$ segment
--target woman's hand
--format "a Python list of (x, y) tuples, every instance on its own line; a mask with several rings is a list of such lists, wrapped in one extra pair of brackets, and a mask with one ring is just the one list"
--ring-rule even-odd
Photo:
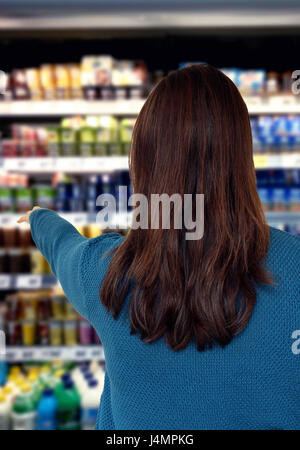
[(29, 220), (30, 214), (34, 211), (38, 209), (42, 209), (38, 206), (36, 206), (31, 210), (27, 211), (25, 215), (21, 217), (17, 220), (17, 223), (21, 223), (25, 222), (29, 224)]

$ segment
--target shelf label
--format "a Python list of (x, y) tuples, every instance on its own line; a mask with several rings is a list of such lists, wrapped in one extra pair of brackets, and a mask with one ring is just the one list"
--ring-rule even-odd
[(19, 289), (34, 289), (41, 288), (42, 284), (42, 277), (39, 275), (18, 275), (16, 281), (16, 288)]
[(266, 155), (254, 155), (254, 164), (256, 168), (267, 168), (268, 166), (268, 156)]
[(0, 275), (0, 290), (8, 289), (10, 287), (11, 283), (11, 277), (8, 275)]

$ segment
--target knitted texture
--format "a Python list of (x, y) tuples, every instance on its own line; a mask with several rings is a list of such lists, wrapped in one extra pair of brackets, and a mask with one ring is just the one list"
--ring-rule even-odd
[(300, 330), (300, 238), (270, 227), (270, 244), (266, 262), (277, 284), (273, 286), (261, 286), (257, 288), (257, 301), (250, 320), (245, 329), (224, 348), (217, 346), (204, 352), (198, 352), (193, 342), (184, 351), (176, 352), (168, 348), (162, 338), (151, 344), (144, 343), (138, 334), (131, 335), (128, 314), (128, 297), (125, 302), (118, 319), (114, 320), (103, 306), (99, 298), (99, 290), (111, 259), (111, 251), (125, 239), (117, 234), (108, 234), (92, 239), (82, 237), (75, 228), (52, 211), (41, 209), (33, 212), (30, 217), (33, 239), (48, 261), (54, 273), (58, 278), (67, 296), (79, 313), (86, 317), (95, 328), (103, 344), (106, 363), (105, 384), (97, 420), (97, 429), (182, 429), (300, 429), (300, 353), (292, 335), (295, 330)]

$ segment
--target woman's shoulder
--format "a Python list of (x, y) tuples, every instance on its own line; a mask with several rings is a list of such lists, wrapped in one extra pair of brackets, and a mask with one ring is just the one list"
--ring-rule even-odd
[(268, 260), (270, 264), (276, 267), (280, 267), (282, 273), (284, 271), (288, 277), (294, 277), (300, 275), (300, 237), (278, 229), (270, 227), (270, 239), (268, 255)]

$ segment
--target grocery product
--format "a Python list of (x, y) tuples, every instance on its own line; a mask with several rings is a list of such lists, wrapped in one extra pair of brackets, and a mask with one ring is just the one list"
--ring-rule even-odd
[(84, 430), (91, 430), (95, 428), (97, 416), (100, 400), (100, 392), (97, 380), (91, 379), (88, 383), (87, 389), (83, 391), (81, 405), (81, 428)]
[(43, 392), (42, 396), (39, 402), (37, 410), (37, 430), (55, 430), (56, 428), (57, 401), (51, 388), (46, 388)]
[(36, 414), (35, 405), (32, 396), (32, 392), (31, 388), (29, 384), (24, 384), (21, 388), (21, 394), (17, 395), (13, 403), (12, 410), (12, 430), (34, 430), (36, 427)]
[(11, 409), (9, 401), (6, 398), (4, 394), (0, 392), (0, 430), (8, 430), (10, 427), (10, 411)]
[(63, 383), (62, 389), (58, 390), (57, 395), (57, 417), (58, 425), (57, 423), (58, 430), (76, 430), (80, 429), (80, 398), (77, 390), (74, 386), (73, 381), (68, 380)]

